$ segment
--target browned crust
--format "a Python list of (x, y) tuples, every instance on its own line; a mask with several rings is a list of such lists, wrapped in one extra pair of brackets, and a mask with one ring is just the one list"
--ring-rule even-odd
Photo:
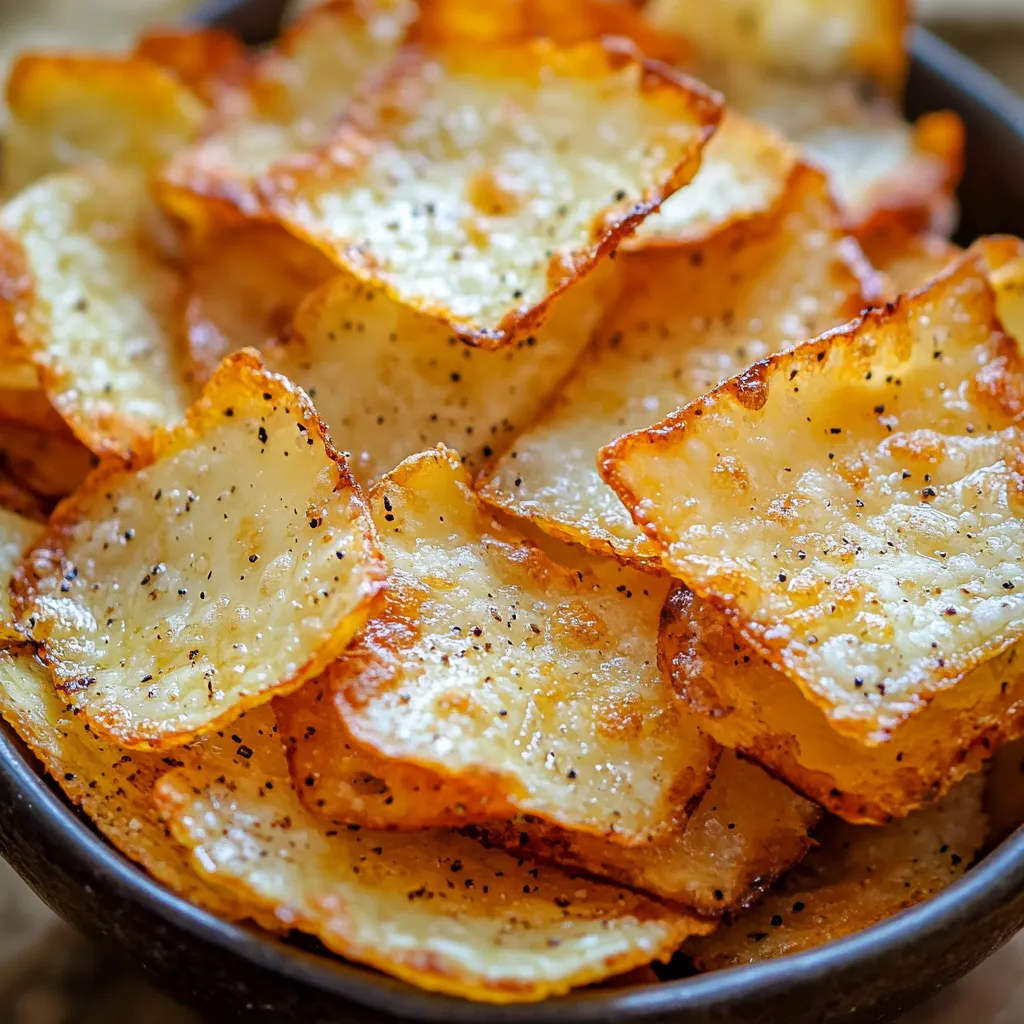
[[(510, 44), (490, 49), (486, 54), (444, 51), (429, 54), (462, 66), (481, 66), (490, 74), (540, 75), (546, 69), (589, 78), (635, 65), (641, 67), (641, 91), (659, 101), (679, 103), (700, 125), (693, 146), (635, 202), (625, 201), (604, 211), (591, 227), (592, 243), (585, 251), (574, 254), (570, 264), (553, 255), (548, 268), (549, 291), (538, 304), (509, 311), (494, 329), (455, 317), (442, 303), (404, 298), (370, 254), (360, 254), (350, 247), (342, 250), (292, 222), (289, 213), (291, 198), (306, 182), (332, 173), (349, 174), (364, 161), (382, 131), (381, 115), (371, 105), (355, 103), (331, 139), (319, 152), (277, 166), (257, 185), (263, 204), (296, 235), (317, 247), (363, 281), (380, 287), (391, 297), (433, 317), (446, 321), (465, 343), (490, 350), (506, 347), (536, 328), (546, 318), (550, 304), (568, 286), (588, 273), (670, 195), (690, 181), (699, 168), (701, 150), (717, 127), (723, 110), (721, 97), (697, 81), (657, 61), (648, 60), (628, 39), (610, 38), (560, 49), (547, 40), (532, 40), (520, 45)], [(397, 58), (375, 97), (377, 101), (402, 89), (428, 58), (428, 51), (409, 45)], [(385, 104), (385, 113), (393, 116), (390, 104)]]
[[(77, 491), (56, 506), (45, 533), (27, 553), (11, 579), (12, 610), (21, 627), (37, 644), (39, 658), (54, 672), (56, 685), (69, 707), (104, 734), (129, 749), (160, 750), (175, 747), (231, 721), (245, 711), (293, 691), (318, 672), (344, 648), (382, 599), (386, 570), (370, 517), (346, 459), (332, 444), (326, 427), (306, 394), (285, 377), (265, 370), (258, 353), (248, 348), (227, 357), (198, 400), (189, 408), (185, 422), (171, 429), (159, 429), (140, 443), (127, 461), (108, 458), (92, 471)], [(257, 694), (241, 697), (221, 714), (190, 730), (163, 726), (150, 733), (131, 728), (74, 704), (74, 687), (60, 677), (60, 662), (47, 648), (45, 636), (35, 634), (31, 611), (39, 594), (38, 583), (42, 577), (61, 576), (70, 564), (64, 552), (76, 525), (89, 520), (89, 504), (96, 494), (115, 487), (121, 480), (188, 446), (209, 420), (223, 415), (215, 400), (223, 381), (233, 379), (276, 400), (291, 400), (310, 435), (322, 441), (328, 459), (336, 465), (335, 493), (348, 492), (352, 501), (363, 505), (357, 514), (361, 524), (364, 577), (361, 603), (339, 624), (341, 629), (290, 676)]]
[[(598, 466), (603, 479), (614, 489), (639, 527), (667, 554), (668, 543), (660, 541), (655, 525), (641, 514), (641, 499), (618, 469), (633, 447), (665, 448), (672, 443), (674, 435), (684, 431), (701, 432), (705, 414), (712, 414), (719, 401), (733, 399), (747, 409), (758, 410), (767, 402), (772, 380), (785, 380), (793, 368), (823, 372), (835, 352), (853, 348), (866, 363), (876, 350), (869, 340), (873, 332), (889, 324), (904, 322), (914, 315), (913, 300), (941, 282), (951, 283), (966, 276), (974, 276), (988, 290), (993, 311), (989, 331), (1003, 339), (1000, 346), (1003, 358), (1018, 364), (1024, 360), (1015, 341), (1006, 335), (995, 315), (995, 295), (987, 282), (986, 243), (983, 239), (930, 283), (881, 307), (869, 309), (856, 319), (797, 346), (760, 361), (652, 427), (627, 433), (599, 451)], [(737, 599), (696, 578), (684, 578), (686, 585), (721, 611), (744, 640), (771, 665), (796, 681), (807, 698), (827, 713), (832, 705), (786, 657), (786, 649), (766, 638), (769, 625), (747, 617), (739, 610)], [(916, 707), (902, 715), (904, 721), (920, 711), (938, 693), (954, 685), (979, 664), (1005, 650), (1016, 638), (1000, 636), (979, 647), (969, 658), (944, 657), (929, 674), (929, 686), (917, 692)], [(991, 396), (1008, 413), (1018, 408), (1018, 395), (1005, 389)], [(872, 730), (869, 722), (844, 722), (842, 730), (866, 734)]]

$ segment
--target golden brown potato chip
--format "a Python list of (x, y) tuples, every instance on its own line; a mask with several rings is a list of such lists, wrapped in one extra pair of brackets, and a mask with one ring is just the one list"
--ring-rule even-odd
[(865, 928), (933, 895), (962, 875), (985, 840), (986, 818), (981, 805), (983, 779), (976, 775), (957, 786), (939, 806), (921, 811), (884, 827), (856, 826), (831, 819), (818, 832), (819, 846), (753, 909), (740, 915), (734, 923), (711, 936), (690, 941), (686, 948), (701, 969), (709, 970), (762, 961), (810, 949)]
[(291, 789), (284, 757), (276, 738), (267, 735), (273, 720), (263, 708), (236, 722), (232, 736), (212, 733), (203, 739), (201, 763), (171, 772), (157, 785), (157, 801), (175, 838), (193, 852), (194, 869), (263, 914), (274, 913), (283, 924), (313, 934), (335, 953), (376, 967), (424, 988), (495, 1003), (536, 1001), (668, 956), (687, 935), (708, 933), (711, 925), (636, 894), (552, 869), (537, 869), (452, 832), (431, 830), (404, 834), (332, 827), (306, 812)]
[(709, 58), (750, 64), (769, 71), (830, 77), (839, 73), (869, 76), (897, 91), (902, 84), (906, 63), (904, 36), (908, 28), (907, 0), (716, 0), (706, 5), (687, 0), (651, 0), (644, 9), (648, 20), (654, 27), (683, 35)]
[[(46, 177), (0, 208), (0, 245), (8, 251), (2, 262), (8, 290), (0, 289), (17, 319), (18, 335), (38, 367), (48, 397), (80, 439), (94, 451), (125, 456), (157, 426), (170, 426), (183, 418), (190, 396), (180, 324), (181, 275), (164, 261), (148, 231), (149, 201), (144, 175), (133, 169), (101, 165)], [(20, 259), (23, 273), (15, 277), (9, 271)], [(32, 286), (14, 288), (27, 273)]]
[(234, 34), (215, 30), (199, 30), (165, 28), (148, 31), (138, 39), (133, 56), (150, 61), (170, 71), (208, 105), (215, 108), (228, 99), (226, 93), (241, 84), (249, 70), (249, 54), (243, 43)]
[(396, 54), (417, 8), (408, 0), (334, 0), (308, 12), (287, 30), (273, 47), (254, 60), (248, 74), (218, 96), (215, 118), (201, 141), (176, 153), (162, 172), (158, 187), (163, 203), (202, 233), (212, 220), (262, 217), (264, 210), (257, 180), (278, 161), (316, 149), (328, 139), (330, 129), (359, 88), (385, 69)]
[(9, 589), (9, 581), (16, 566), (20, 563), (27, 548), (38, 540), (43, 531), (42, 524), (15, 511), (8, 511), (0, 502), (0, 640), (23, 639), (22, 635), (15, 629)]
[(16, 615), (52, 670), (65, 700), (97, 730), (132, 749), (165, 749), (230, 720), (246, 709), (299, 686), (340, 652), (363, 623), (380, 588), (383, 571), (366, 508), (341, 456), (333, 449), (308, 398), (290, 382), (263, 370), (252, 352), (227, 359), (179, 428), (158, 434), (127, 466), (111, 463), (97, 469), (76, 494), (57, 509), (47, 531), (18, 570), (13, 587)]
[(738, 65), (700, 70), (725, 93), (731, 108), (775, 128), (800, 149), (804, 157), (826, 170), (852, 230), (860, 237), (893, 220), (916, 232), (949, 233), (956, 220), (955, 189), (963, 173), (965, 128), (957, 115), (948, 111), (927, 114), (909, 126), (895, 106), (883, 99), (864, 100), (854, 81), (810, 82), (766, 75)]
[[(490, 518), (469, 489), (470, 478), (455, 452), (439, 449), (407, 460), (372, 489), (369, 503), (389, 568), (387, 599), (346, 654), (325, 671), (322, 700), (296, 695), (301, 710), (286, 715), (295, 782), (309, 804), (340, 820), (408, 828), (443, 823), (468, 823), (522, 811), (627, 845), (658, 840), (684, 821), (709, 781), (718, 754), (686, 714), (679, 714), (657, 664), (656, 626), (668, 583), (604, 559), (585, 570), (561, 565)], [(338, 716), (357, 744), (385, 761), (427, 769), (420, 816), (412, 806), (399, 818), (385, 791), (357, 790), (347, 759), (333, 760), (346, 738), (331, 729), (331, 716)], [(437, 776), (457, 782), (453, 792), (431, 792), (429, 785)], [(399, 784), (381, 773), (391, 790)]]
[(169, 839), (153, 799), (153, 788), (158, 778), (180, 762), (179, 758), (129, 752), (98, 739), (87, 726), (64, 708), (46, 668), (38, 662), (27, 647), (0, 651), (0, 714), (17, 732), (73, 804), (82, 807), (98, 830), (118, 849), (178, 893), (214, 913), (233, 920), (250, 915), (236, 900), (199, 876), (191, 869), (187, 853)]
[(854, 242), (846, 237), (822, 174), (800, 166), (792, 175), (785, 194), (769, 214), (733, 225), (702, 242), (661, 251), (623, 255), (617, 260), (622, 297), (547, 414), (517, 440), (481, 489), (486, 500), (505, 510), (536, 521), (544, 530), (650, 567), (660, 565), (660, 552), (642, 535), (615, 494), (600, 480), (595, 460), (600, 447), (626, 431), (650, 424), (766, 354), (853, 317), (874, 297), (874, 281)]
[(13, 194), (46, 174), (97, 161), (131, 165), (149, 172), (198, 135), (206, 111), (197, 96), (171, 72), (144, 57), (58, 54), (29, 54), (17, 60), (7, 85), (7, 100), (10, 118), (4, 138), (2, 176), (5, 192)]
[(614, 262), (608, 261), (554, 301), (551, 317), (537, 333), (497, 352), (464, 345), (443, 322), (422, 315), (346, 273), (336, 277), (304, 302), (291, 329), (264, 353), (268, 367), (289, 377), (310, 393), (333, 436), (352, 446), (352, 468), (360, 483), (370, 484), (407, 457), (442, 442), (458, 449), (466, 466), (475, 471), (493, 464), (519, 432), (535, 421), (577, 359), (619, 291)]
[(803, 696), (799, 686), (766, 662), (745, 642), (723, 613), (681, 586), (670, 597), (663, 612), (660, 655), (678, 693), (702, 719), (702, 727), (719, 742), (740, 750), (837, 815), (855, 823), (884, 824), (938, 798), (966, 774), (977, 771), (1000, 743), (1024, 731), (1020, 702), (1024, 696), (1024, 678), (1017, 664), (1019, 652), (1015, 647), (964, 675), (957, 685), (937, 693), (925, 710), (897, 728), (888, 741), (870, 747), (831, 728), (824, 711)]
[[(42, 389), (32, 389), (20, 387), (10, 388), (0, 387), (0, 422), (17, 424), (23, 427), (37, 429), (47, 434), (56, 435), (64, 434), (69, 429)], [(0, 247), (4, 243), (0, 239)]]
[[(650, 429), (627, 435), (601, 451), (602, 473), (661, 549), (673, 573), (725, 610), (749, 644), (798, 683), (806, 698), (822, 708), (833, 728), (870, 746), (883, 742), (941, 693), (967, 679), (971, 669), (1009, 650), (1024, 634), (1024, 587), (1021, 519), (1024, 507), (1021, 419), (1024, 383), (1018, 344), (1001, 329), (984, 249), (979, 247), (927, 289), (786, 353), (767, 359)], [(996, 699), (1005, 668), (992, 672), (986, 699)]]
[(16, 479), (42, 498), (55, 499), (65, 497), (77, 488), (96, 464), (96, 457), (66, 430), (52, 433), (28, 429), (21, 425), (4, 422), (3, 410), (0, 405), (0, 464)]
[(406, 50), (381, 87), (354, 104), (326, 147), (316, 155), (279, 166), (267, 177), (266, 191), (272, 211), (296, 234), (309, 240), (363, 280), (385, 286), (396, 299), (444, 320), (471, 343), (494, 349), (533, 332), (554, 296), (590, 269), (698, 170), (701, 149), (721, 116), (717, 96), (642, 55), (625, 40), (586, 43), (563, 49), (544, 39), (525, 43), (476, 48), (450, 46)]
[(657, 213), (652, 214), (622, 246), (624, 250), (643, 249), (658, 245), (673, 245), (704, 240), (718, 229), (741, 220), (770, 212), (783, 197), (800, 157), (799, 150), (768, 126), (728, 111), (718, 130), (705, 148), (700, 169), (691, 182), (667, 199)]
[(939, 236), (910, 230), (898, 222), (889, 222), (860, 239), (865, 254), (873, 266), (885, 276), (891, 286), (891, 297), (922, 287), (929, 283), (963, 253), (959, 247)]
[(507, 822), (489, 823), (480, 829), (485, 840), (521, 855), (587, 871), (686, 906), (703, 915), (714, 916), (743, 907), (804, 856), (813, 843), (808, 834), (819, 818), (819, 809), (756, 766), (746, 763), (730, 751), (724, 751), (714, 779), (686, 826), (665, 841), (632, 848), (613, 844), (604, 839), (552, 826), (529, 814)]
[[(190, 261), (186, 271), (186, 326), (193, 376), (202, 382), (210, 378), (224, 356), (249, 346), (264, 351), (271, 340), (290, 336), (293, 317), (302, 300), (339, 271), (321, 252), (289, 235), (280, 227), (267, 224), (249, 224), (223, 231), (206, 241), (199, 253)], [(312, 385), (296, 376), (292, 377), (312, 394)]]

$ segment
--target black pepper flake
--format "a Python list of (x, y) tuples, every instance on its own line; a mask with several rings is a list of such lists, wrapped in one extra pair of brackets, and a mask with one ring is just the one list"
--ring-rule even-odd
[(258, 437), (261, 443), (266, 444), (268, 440), (268, 435), (264, 426), (260, 426), (258, 430)]
[(250, 563), (254, 563), (259, 560), (259, 555), (254, 553), (250, 555), (248, 559)]
[(770, 923), (771, 923), (772, 927), (780, 927), (783, 923), (783, 919), (781, 915), (776, 914), (772, 916)]
[(792, 909), (792, 913), (798, 913), (802, 912), (805, 908), (805, 903), (801, 901), (798, 901), (793, 904)]
[(249, 747), (245, 745), (240, 745), (237, 750), (237, 755), (247, 760), (253, 756), (253, 750)]

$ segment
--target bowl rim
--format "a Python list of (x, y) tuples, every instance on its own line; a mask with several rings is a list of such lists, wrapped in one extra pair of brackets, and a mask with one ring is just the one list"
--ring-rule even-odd
[[(19, 813), (35, 815), (34, 825), (56, 840), (64, 854), (84, 867), (97, 886), (110, 886), (168, 925), (285, 980), (398, 1017), (448, 1024), (481, 1021), (561, 1024), (565, 1021), (642, 1020), (667, 1014), (693, 1013), (770, 998), (812, 984), (835, 972), (863, 969), (941, 934), (957, 931), (1024, 892), (1024, 826), (1016, 831), (961, 878), (932, 897), (862, 931), (811, 950), (772, 960), (661, 983), (614, 990), (584, 989), (539, 1002), (496, 1005), (426, 991), (359, 964), (312, 954), (253, 928), (223, 920), (174, 894), (106, 841), (42, 774), (38, 762), (7, 722), (0, 720), (0, 776), (20, 801)], [(961, 90), (1024, 140), (1024, 104), (1012, 91), (966, 57), (920, 27), (914, 31), (911, 51), (915, 62), (958, 84)], [(214, 6), (221, 17), (232, 7), (231, 0), (219, 0)]]

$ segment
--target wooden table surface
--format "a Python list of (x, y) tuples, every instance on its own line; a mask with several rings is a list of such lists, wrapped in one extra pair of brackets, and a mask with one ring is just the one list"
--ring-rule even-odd
[[(57, 921), (0, 861), (0, 1024), (201, 1024), (197, 1019), (148, 987), (126, 960), (113, 959)], [(27, 48), (64, 45), (71, 39), (76, 47), (117, 49), (126, 45), (144, 24), (173, 23), (190, 5), (190, 0), (0, 0), (0, 73), (4, 74), (13, 55)], [(924, 8), (945, 18), (932, 27), (1024, 94), (1024, 0), (920, 0)], [(1024, 1020), (1024, 933), (966, 979), (908, 1017), (903, 1024), (1021, 1024)], [(984, 23), (947, 17), (966, 13), (981, 16)]]

